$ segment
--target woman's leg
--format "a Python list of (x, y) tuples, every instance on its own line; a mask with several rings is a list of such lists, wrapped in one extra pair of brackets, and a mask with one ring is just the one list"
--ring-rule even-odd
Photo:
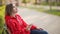
[(31, 34), (48, 34), (46, 31), (42, 30), (31, 30)]

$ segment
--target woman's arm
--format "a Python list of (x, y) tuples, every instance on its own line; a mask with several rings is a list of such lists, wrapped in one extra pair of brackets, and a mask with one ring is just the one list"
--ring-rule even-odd
[(37, 29), (37, 27), (31, 24), (29, 25), (22, 19), (23, 24), (26, 28), (27, 29), (29, 30), (30, 28), (30, 30), (35, 29)]
[(24, 28), (25, 26), (27, 30), (29, 27), (32, 31), (32, 29), (36, 29), (37, 27), (33, 25), (30, 27), (30, 25), (29, 25), (18, 15), (22, 21)]
[(18, 18), (21, 19), (22, 22), (24, 27), (27, 27), (28, 25), (21, 17), (21, 16), (17, 14)]
[(10, 31), (10, 32), (21, 31), (15, 27), (18, 27), (14, 24), (16, 23), (11, 21), (13, 20), (8, 19), (10, 20), (6, 20), (6, 23), (7, 27)]
[(17, 30), (14, 23), (11, 21), (7, 20), (6, 24), (8, 29), (12, 29), (10, 31), (14, 32), (12, 31)]

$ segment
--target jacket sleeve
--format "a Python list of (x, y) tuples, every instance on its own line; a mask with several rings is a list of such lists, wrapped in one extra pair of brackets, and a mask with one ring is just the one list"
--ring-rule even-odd
[(36, 29), (38, 28), (34, 25), (33, 24), (30, 30)]
[(24, 27), (27, 27), (29, 25), (19, 16), (21, 15), (17, 15), (21, 20), (22, 22)]
[(29, 25), (22, 19), (23, 26), (26, 27)]
[[(23, 26), (27, 27), (29, 25), (18, 15), (22, 20)], [(31, 28), (31, 31), (33, 29), (37, 29), (37, 27), (33, 25)]]
[(16, 23), (11, 22), (13, 21), (7, 20), (6, 24), (8, 29), (12, 32), (18, 31), (17, 30), (15, 24)]
[[(25, 27), (29, 26), (28, 25), (22, 18), (22, 22)], [(36, 29), (38, 28), (34, 25), (31, 27), (31, 30)]]
[[(26, 22), (25, 23), (23, 19), (22, 18), (23, 24), (26, 28), (28, 25)], [(37, 29), (37, 27), (33, 25), (32, 24), (31, 30), (36, 29)]]

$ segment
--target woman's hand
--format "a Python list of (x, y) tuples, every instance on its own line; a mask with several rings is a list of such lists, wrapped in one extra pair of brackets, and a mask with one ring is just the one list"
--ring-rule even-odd
[(32, 26), (32, 24), (31, 24), (27, 26), (26, 29), (28, 32)]
[(36, 29), (43, 30), (42, 28), (38, 28)]

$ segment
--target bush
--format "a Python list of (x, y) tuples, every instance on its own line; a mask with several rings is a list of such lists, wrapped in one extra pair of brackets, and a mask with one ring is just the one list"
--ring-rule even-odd
[(57, 6), (60, 6), (60, 3), (57, 3)]
[(50, 10), (52, 11), (48, 10), (44, 11), (45, 12), (51, 14), (60, 16), (60, 10), (54, 9)]
[(0, 17), (0, 28), (4, 27), (3, 26), (3, 20), (1, 15)]
[(47, 2), (42, 2), (41, 5), (49, 5), (49, 3)]
[(4, 22), (4, 16), (5, 6), (0, 6), (0, 34), (2, 33), (2, 30)]
[(22, 3), (27, 3), (26, 0), (23, 0)]
[[(53, 6), (58, 5), (56, 6), (60, 6), (60, 1), (59, 3), (57, 2), (51, 2), (50, 4)], [(41, 5), (49, 5), (49, 2), (42, 2)]]

